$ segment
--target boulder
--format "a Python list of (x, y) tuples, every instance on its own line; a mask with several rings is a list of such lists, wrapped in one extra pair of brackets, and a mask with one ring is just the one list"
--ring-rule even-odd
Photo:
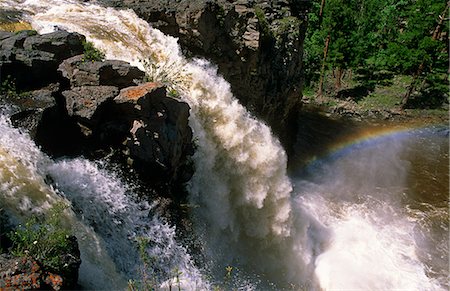
[(19, 111), (11, 116), (11, 120), (14, 126), (25, 128), (27, 128), (31, 137), (34, 138), (38, 135), (39, 127), (44, 116), (49, 111), (56, 106), (56, 101), (53, 95), (58, 89), (58, 84), (54, 84), (47, 87), (28, 92), (14, 98), (10, 98), (10, 96), (4, 96), (9, 99), (9, 104), (14, 104)]
[[(101, 61), (85, 61), (78, 48), (84, 37), (61, 31), (52, 34), (40, 36), (30, 32), (3, 35), (0, 44), (0, 56), (4, 57), (0, 64), (1, 74), (6, 73), (17, 81), (11, 83), (9, 89), (0, 88), (0, 104), (12, 104), (15, 110), (11, 117), (13, 124), (28, 129), (32, 137), (43, 151), (53, 156), (76, 156), (81, 155), (98, 158), (113, 153), (113, 159), (135, 170), (147, 181), (149, 186), (162, 194), (173, 194), (172, 189), (180, 189), (182, 184), (190, 179), (193, 173), (193, 168), (189, 158), (193, 153), (192, 132), (188, 124), (190, 107), (185, 103), (166, 96), (166, 88), (154, 83), (137, 84), (144, 82), (144, 72), (124, 62), (111, 60)], [(69, 57), (63, 61), (59, 59), (64, 57)]]
[(36, 31), (23, 31), (4, 38), (0, 41), (0, 81), (3, 82), (9, 78), (14, 82), (18, 89), (25, 90), (31, 90), (46, 86), (49, 84), (58, 82), (59, 75), (56, 70), (61, 62), (66, 58), (83, 53), (83, 42), (85, 38), (79, 34), (60, 31), (42, 35), (36, 35)]
[(183, 182), (189, 180), (194, 170), (188, 166), (189, 156), (193, 155), (192, 131), (188, 124), (189, 112), (189, 106), (185, 103), (166, 96), (166, 88), (156, 83), (146, 83), (139, 86), (129, 87), (121, 90), (120, 94), (109, 105), (104, 107), (99, 115), (102, 119), (98, 135), (105, 136), (123, 136), (122, 140), (124, 147), (124, 152), (135, 169), (147, 180), (161, 184)]
[(118, 88), (114, 86), (83, 86), (79, 87), (75, 87), (70, 90), (63, 91), (62, 94), (65, 98), (65, 102), (68, 115), (83, 118), (87, 122), (93, 123), (95, 121), (91, 120), (99, 105), (110, 99), (113, 99), (119, 92)]
[(82, 53), (84, 49), (83, 44), (85, 40), (84, 36), (77, 33), (70, 33), (63, 30), (59, 30), (54, 32), (46, 34), (38, 35), (31, 36), (26, 38), (23, 44), (23, 49), (31, 51), (42, 51), (53, 54), (51, 55), (60, 62), (65, 59), (78, 54)]
[(61, 72), (62, 76), (69, 80), (72, 87), (89, 86), (115, 86), (121, 89), (126, 87), (135, 85), (143, 81), (145, 73), (125, 62), (117, 60), (95, 61), (85, 61), (83, 55), (79, 55), (63, 61), (57, 70)]

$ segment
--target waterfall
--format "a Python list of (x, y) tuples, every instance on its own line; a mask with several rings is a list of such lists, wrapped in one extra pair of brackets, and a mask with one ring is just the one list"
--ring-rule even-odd
[(231, 246), (242, 245), (243, 237), (256, 238), (242, 252), (252, 252), (256, 253), (263, 252), (270, 240), (276, 245), (289, 235), (291, 230), (290, 215), (290, 197), (291, 185), (286, 173), (286, 155), (278, 140), (272, 136), (269, 127), (252, 117), (233, 96), (228, 83), (216, 73), (215, 69), (208, 63), (202, 60), (187, 61), (182, 55), (176, 40), (150, 27), (130, 10), (115, 10), (111, 8), (60, 1), (56, 6), (54, 2), (39, 1), (38, 3), (28, 2), (23, 3), (23, 10), (32, 10), (31, 23), (39, 32), (50, 32), (55, 26), (82, 33), (99, 48), (105, 52), (107, 58), (124, 60), (138, 66), (158, 81), (165, 83), (169, 81), (171, 85), (190, 106), (192, 118), (190, 122), (198, 142), (198, 149), (195, 157), (196, 171), (190, 185), (191, 202), (201, 206), (198, 216), (213, 222), (204, 229), (205, 237), (216, 242), (225, 241)]
[[(212, 272), (213, 281), (226, 274), (225, 267), (230, 267), (242, 278), (232, 287), (244, 289), (277, 289), (286, 288), (315, 290), (358, 289), (393, 289), (440, 290), (439, 284), (429, 277), (425, 266), (417, 256), (415, 246), (410, 244), (414, 239), (408, 234), (417, 224), (403, 216), (393, 216), (394, 210), (378, 196), (372, 201), (367, 189), (351, 188), (359, 200), (347, 201), (345, 195), (335, 195), (343, 199), (337, 204), (332, 197), (339, 188), (350, 190), (348, 185), (334, 184), (341, 176), (326, 176), (329, 182), (296, 181), (295, 191), (286, 172), (286, 155), (278, 140), (272, 135), (268, 126), (252, 117), (232, 95), (229, 84), (218, 74), (214, 66), (202, 59), (189, 60), (182, 56), (177, 40), (152, 28), (130, 10), (120, 10), (66, 0), (15, 1), (5, 0), (2, 6), (23, 11), (25, 16), (40, 33), (49, 32), (58, 27), (83, 34), (111, 59), (124, 60), (146, 71), (152, 79), (168, 85), (179, 93), (181, 99), (191, 106), (191, 124), (198, 147), (194, 157), (196, 171), (189, 186), (192, 219), (207, 262), (200, 270), (194, 265), (186, 250), (174, 241), (173, 229), (157, 219), (152, 220), (143, 216), (152, 208), (134, 201), (127, 188), (110, 173), (105, 172), (98, 164), (81, 159), (57, 161), (46, 167), (56, 186), (70, 200), (77, 215), (98, 234), (102, 250), (109, 254), (116, 253), (110, 260), (121, 274), (136, 267), (137, 254), (131, 252), (132, 244), (125, 237), (144, 236), (150, 238), (163, 237), (162, 241), (155, 241), (149, 251), (162, 260), (160, 267), (165, 266), (164, 276), (170, 275), (170, 267), (182, 268), (186, 290), (209, 289), (210, 285), (204, 282), (201, 272)], [(368, 206), (380, 207), (389, 211), (374, 211)], [(397, 162), (397, 151), (390, 157)], [(396, 220), (377, 219), (385, 216)], [(28, 205), (26, 200), (17, 205)], [(401, 174), (407, 168), (400, 166)], [(106, 237), (113, 240), (106, 244)]]

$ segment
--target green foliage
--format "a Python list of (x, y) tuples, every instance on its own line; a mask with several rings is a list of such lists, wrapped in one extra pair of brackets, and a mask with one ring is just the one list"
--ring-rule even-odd
[(187, 82), (190, 78), (190, 74), (186, 72), (185, 65), (186, 64), (173, 62), (167, 59), (163, 60), (158, 60), (157, 56), (150, 56), (150, 58), (146, 60), (140, 60), (143, 66), (146, 74), (145, 82), (157, 82), (167, 87), (168, 95), (175, 98), (179, 98), (180, 93), (187, 90), (188, 82)]
[(179, 92), (175, 89), (171, 88), (173, 89), (168, 89), (167, 96), (173, 98), (179, 98), (180, 96)]
[(146, 252), (150, 242), (148, 238), (142, 237), (138, 237), (136, 240), (138, 248), (139, 255), (141, 260), (143, 264), (143, 268), (140, 272), (140, 276), (139, 280), (128, 280), (128, 290), (132, 291), (145, 290), (156, 290), (158, 286), (156, 276), (152, 275), (155, 262), (155, 258), (152, 257)]
[(140, 275), (138, 279), (128, 281), (128, 290), (131, 291), (146, 290), (144, 291), (153, 290), (159, 290), (159, 286), (161, 281), (167, 281), (169, 285), (169, 290), (172, 290), (172, 284), (173, 282), (178, 291), (181, 291), (181, 283), (180, 279), (182, 272), (176, 267), (171, 270), (170, 274), (166, 274), (164, 279), (160, 277), (162, 276), (158, 276), (158, 268), (156, 264), (156, 258), (149, 255), (147, 251), (149, 247), (150, 241), (148, 238), (143, 237), (139, 237), (136, 239), (139, 255), (141, 260), (144, 265), (140, 271)]
[(273, 27), (273, 37), (275, 38), (276, 46), (279, 47), (284, 47), (288, 53), (293, 54), (296, 52), (292, 50), (294, 48), (293, 44), (298, 41), (300, 34), (299, 28), (301, 24), (300, 20), (297, 18), (292, 16), (288, 16), (281, 19), (274, 20), (272, 25)]
[(272, 35), (272, 32), (270, 28), (270, 25), (267, 19), (263, 10), (263, 9), (258, 6), (255, 6), (254, 8), (255, 16), (257, 17), (259, 25), (260, 25), (263, 35), (270, 36)]
[(19, 225), (18, 228), (11, 232), (9, 236), (12, 242), (12, 247), (11, 251), (14, 256), (31, 256), (45, 267), (55, 270), (61, 270), (66, 267), (61, 256), (66, 253), (71, 244), (70, 237), (70, 233), (62, 224), (62, 218), (63, 212), (68, 206), (60, 203), (55, 205), (50, 209), (48, 214), (41, 220), (37, 216), (33, 216), (23, 225)]
[(0, 94), (10, 96), (17, 95), (17, 91), (15, 81), (10, 77), (12, 76), (7, 76), (1, 81), (0, 86)]
[[(319, 79), (321, 65), (323, 60), (325, 45), (325, 39), (330, 35), (330, 40), (326, 62), (326, 69), (331, 70), (339, 68), (356, 70), (363, 67), (369, 72), (388, 71), (397, 74), (415, 74), (423, 63), (423, 69), (417, 80), (418, 84), (425, 82), (425, 86), (419, 85), (420, 90), (430, 90), (441, 95), (446, 95), (448, 88), (448, 80), (441, 76), (446, 73), (448, 66), (448, 44), (444, 32), (443, 37), (433, 39), (433, 33), (447, 4), (446, 1), (424, 0), (326, 0), (323, 15), (319, 15), (322, 1), (316, 0), (312, 4), (308, 17), (309, 24), (304, 46), (305, 85), (310, 86)], [(448, 20), (445, 20), (441, 28), (448, 33)], [(367, 77), (375, 76), (377, 73), (371, 73)], [(426, 91), (420, 92), (427, 96)]]
[(86, 42), (83, 42), (84, 54), (84, 56), (83, 60), (86, 61), (93, 61), (91, 62), (98, 61), (102, 61), (105, 59), (105, 55), (103, 52), (96, 48), (95, 47), (93, 43), (88, 41), (84, 41)]
[(10, 98), (18, 99), (22, 98), (26, 98), (30, 96), (30, 92), (20, 92), (17, 88), (15, 80), (9, 75), (0, 82), (0, 95), (3, 95)]

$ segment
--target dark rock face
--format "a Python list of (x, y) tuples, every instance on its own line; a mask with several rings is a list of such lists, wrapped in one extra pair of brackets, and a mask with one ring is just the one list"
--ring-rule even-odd
[(84, 61), (83, 55), (79, 55), (66, 60), (59, 66), (58, 71), (60, 71), (63, 77), (67, 78), (69, 80), (72, 87), (89, 86), (115, 86), (120, 89), (137, 84), (143, 80), (145, 73), (123, 61), (113, 60), (89, 62)]
[(189, 106), (185, 103), (166, 96), (166, 89), (155, 83), (147, 83), (142, 85), (123, 89), (118, 96), (114, 99), (114, 103), (111, 107), (112, 111), (119, 116), (123, 116), (123, 121), (129, 129), (125, 143), (126, 153), (142, 175), (157, 181), (165, 180), (169, 177), (168, 182), (177, 181), (186, 182), (192, 176), (192, 169), (186, 172), (187, 157), (193, 154), (192, 139), (192, 132), (188, 124)]
[(8, 76), (15, 81), (16, 86), (27, 90), (40, 88), (55, 82), (58, 78), (58, 74), (56, 70), (61, 62), (66, 58), (83, 53), (83, 47), (82, 43), (85, 39), (84, 36), (74, 33), (69, 33), (65, 31), (59, 31), (39, 36), (33, 31), (24, 31), (9, 36), (0, 41), (0, 79), (3, 80)]
[(179, 38), (180, 43), (186, 54), (204, 57), (217, 64), (219, 71), (231, 85), (233, 92), (248, 109), (271, 125), (273, 130), (288, 148), (292, 142), (289, 138), (295, 136), (293, 129), (302, 95), (302, 65), (303, 43), (306, 27), (306, 12), (310, 4), (308, 0), (274, 0), (270, 1), (256, 0), (252, 1), (234, 0), (159, 1), (139, 0), (102, 0), (107, 5), (131, 8), (142, 18), (165, 33)]
[(98, 106), (106, 101), (115, 97), (119, 92), (117, 87), (113, 86), (82, 86), (73, 88), (71, 90), (63, 91), (62, 94), (65, 98), (66, 104), (66, 108), (69, 116), (76, 116), (87, 120), (91, 120)]

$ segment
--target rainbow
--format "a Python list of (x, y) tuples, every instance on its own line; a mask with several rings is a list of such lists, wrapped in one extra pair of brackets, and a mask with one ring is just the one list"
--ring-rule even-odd
[(431, 125), (415, 124), (408, 124), (404, 125), (371, 127), (356, 131), (352, 134), (341, 137), (321, 155), (313, 158), (307, 163), (305, 168), (306, 172), (310, 172), (322, 166), (323, 164), (335, 161), (356, 151), (372, 147), (394, 140), (404, 140), (415, 137), (436, 137), (449, 138), (449, 126), (440, 124)]

